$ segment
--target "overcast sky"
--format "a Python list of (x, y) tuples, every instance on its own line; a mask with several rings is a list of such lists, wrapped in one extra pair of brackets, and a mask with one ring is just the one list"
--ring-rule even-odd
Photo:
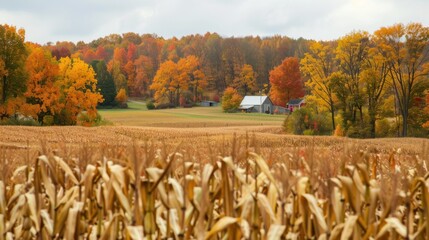
[(153, 33), (168, 38), (173, 36), (180, 37), (185, 35), (210, 32), (216, 32), (223, 36), (240, 36), (257, 35), (262, 36), (283, 35), (295, 38), (301, 37), (319, 40), (329, 40), (336, 39), (354, 30), (364, 30), (372, 32), (382, 26), (389, 26), (395, 23), (419, 22), (427, 26), (429, 22), (429, 0), (151, 0), (74, 0), (68, 1), (54, 0), (0, 0), (0, 22), (26, 29), (26, 40), (43, 44), (49, 41), (83, 41), (88, 42), (112, 33), (136, 32), (140, 34), (147, 33)]

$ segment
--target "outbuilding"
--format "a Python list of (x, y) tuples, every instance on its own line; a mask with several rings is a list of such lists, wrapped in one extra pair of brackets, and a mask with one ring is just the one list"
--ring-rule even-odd
[(267, 96), (245, 96), (240, 104), (239, 109), (239, 110), (247, 112), (251, 112), (268, 113), (270, 114), (273, 113), (273, 104), (269, 97)]
[(200, 104), (200, 106), (207, 107), (211, 107), (220, 105), (219, 104), (219, 103), (214, 101), (202, 101)]
[(300, 109), (301, 107), (305, 106), (305, 99), (292, 99), (288, 102), (287, 107), (290, 111), (291, 112), (296, 109)]

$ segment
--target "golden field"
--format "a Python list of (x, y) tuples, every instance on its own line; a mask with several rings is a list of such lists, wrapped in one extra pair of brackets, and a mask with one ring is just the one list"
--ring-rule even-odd
[(310, 137), (285, 135), (281, 128), (283, 116), (234, 114), (228, 115), (213, 109), (183, 109), (147, 111), (132, 105), (131, 110), (107, 110), (100, 113), (114, 125), (98, 127), (28, 127), (0, 126), (0, 239), (247, 239), (425, 239), (429, 232), (429, 183), (428, 166), (429, 140), (412, 138), (396, 139), (370, 139), (362, 140), (333, 137)]

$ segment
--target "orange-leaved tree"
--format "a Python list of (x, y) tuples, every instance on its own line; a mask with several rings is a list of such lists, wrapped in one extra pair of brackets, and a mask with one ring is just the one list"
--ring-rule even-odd
[(234, 112), (238, 109), (243, 98), (238, 92), (237, 90), (232, 87), (227, 87), (229, 88), (226, 88), (223, 94), (222, 101), (222, 107), (224, 112)]
[(28, 76), (27, 85), (27, 89), (24, 94), (29, 104), (37, 105), (39, 110), (37, 113), (38, 122), (43, 122), (43, 118), (46, 116), (53, 116), (61, 111), (63, 104), (60, 103), (60, 94), (59, 87), (55, 83), (58, 77), (59, 69), (58, 64), (54, 57), (52, 57), (50, 51), (47, 51), (40, 47), (35, 47), (27, 59), (25, 65)]
[(132, 92), (136, 93), (139, 95), (149, 95), (148, 91), (150, 82), (154, 75), (154, 66), (152, 60), (148, 57), (144, 55), (140, 55), (134, 62), (135, 72), (135, 81), (133, 85), (132, 86)]
[(298, 59), (295, 57), (289, 57), (285, 59), (281, 64), (270, 71), (269, 78), (271, 86), (270, 92), (270, 96), (273, 102), (277, 105), (284, 106), (284, 108), (290, 99), (299, 98), (304, 96), (304, 90), (300, 72)]
[(59, 63), (59, 68), (60, 76), (58, 81), (58, 85), (61, 89), (61, 101), (64, 105), (64, 109), (62, 110), (60, 119), (58, 119), (60, 124), (73, 125), (77, 123), (77, 118), (79, 114), (87, 114), (89, 121), (95, 120), (97, 116), (97, 110), (96, 108), (97, 104), (103, 101), (101, 94), (96, 89), (97, 80), (95, 78), (95, 72), (91, 67), (79, 58), (72, 58), (74, 59), (68, 58), (62, 58)]
[(198, 94), (201, 93), (207, 87), (208, 83), (202, 70), (201, 64), (200, 63), (199, 58), (193, 55), (188, 56), (188, 57), (180, 59), (177, 65), (179, 73), (179, 78), (180, 82), (184, 85), (188, 85), (189, 89), (192, 93), (194, 102), (198, 101)]
[(167, 100), (171, 104), (175, 104), (179, 100), (178, 98), (176, 102), (175, 94), (176, 90), (184, 87), (179, 80), (179, 76), (177, 66), (177, 64), (170, 60), (161, 64), (154, 78), (153, 82), (150, 87), (151, 90), (155, 91), (154, 96), (156, 102), (161, 103)]
[(249, 93), (252, 94), (257, 91), (256, 76), (257, 76), (255, 72), (254, 71), (252, 66), (245, 63), (241, 69), (239, 76), (234, 79), (233, 82), (233, 87), (235, 88), (241, 93), (245, 96)]

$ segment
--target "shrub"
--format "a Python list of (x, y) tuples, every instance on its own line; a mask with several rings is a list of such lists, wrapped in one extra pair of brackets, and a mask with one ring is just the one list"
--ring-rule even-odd
[(100, 114), (97, 113), (95, 117), (95, 118), (88, 115), (86, 112), (82, 112), (82, 113), (78, 115), (77, 122), (78, 125), (89, 127), (92, 126), (98, 126), (102, 122), (102, 118)]
[[(330, 125), (330, 119), (328, 115), (323, 113), (315, 114), (311, 109), (307, 108), (302, 108), (294, 111), (289, 117), (285, 119), (284, 126), (283, 124), (285, 132), (293, 133), (299, 135), (307, 135), (311, 133), (311, 135), (332, 135), (332, 129)], [(312, 131), (305, 131), (310, 130)]]
[(368, 124), (360, 124), (362, 123), (351, 124), (350, 122), (346, 125), (348, 125), (346, 132), (346, 136), (347, 136), (351, 138), (369, 138), (370, 136), (370, 129)]
[(237, 90), (231, 87), (229, 87), (225, 89), (224, 94), (222, 98), (222, 107), (224, 112), (236, 112), (238, 109), (242, 100), (242, 96), (237, 92)]
[(26, 117), (10, 117), (0, 122), (0, 125), (11, 125), (28, 126), (40, 126), (40, 123), (32, 118)]
[(54, 123), (54, 117), (51, 115), (46, 115), (43, 117), (42, 124), (45, 126), (52, 126)]
[(342, 126), (340, 125), (342, 124), (337, 124), (337, 125), (334, 132), (334, 136), (343, 137), (344, 135), (344, 130)]
[(314, 132), (314, 130), (312, 129), (307, 129), (303, 131), (303, 135), (309, 135), (307, 136), (315, 135)]
[(176, 108), (175, 104), (171, 103), (164, 103), (156, 105), (156, 107), (154, 108), (159, 109), (165, 109), (172, 108)]
[(115, 99), (120, 105), (127, 102), (128, 99), (125, 89), (121, 88), (118, 92), (115, 98)]
[(146, 104), (146, 106), (148, 110), (152, 110), (155, 109), (155, 105), (152, 101), (148, 101)]
[(376, 123), (375, 127), (376, 137), (386, 137), (390, 136), (391, 130), (391, 125), (388, 119), (384, 118), (380, 120), (377, 120)]

